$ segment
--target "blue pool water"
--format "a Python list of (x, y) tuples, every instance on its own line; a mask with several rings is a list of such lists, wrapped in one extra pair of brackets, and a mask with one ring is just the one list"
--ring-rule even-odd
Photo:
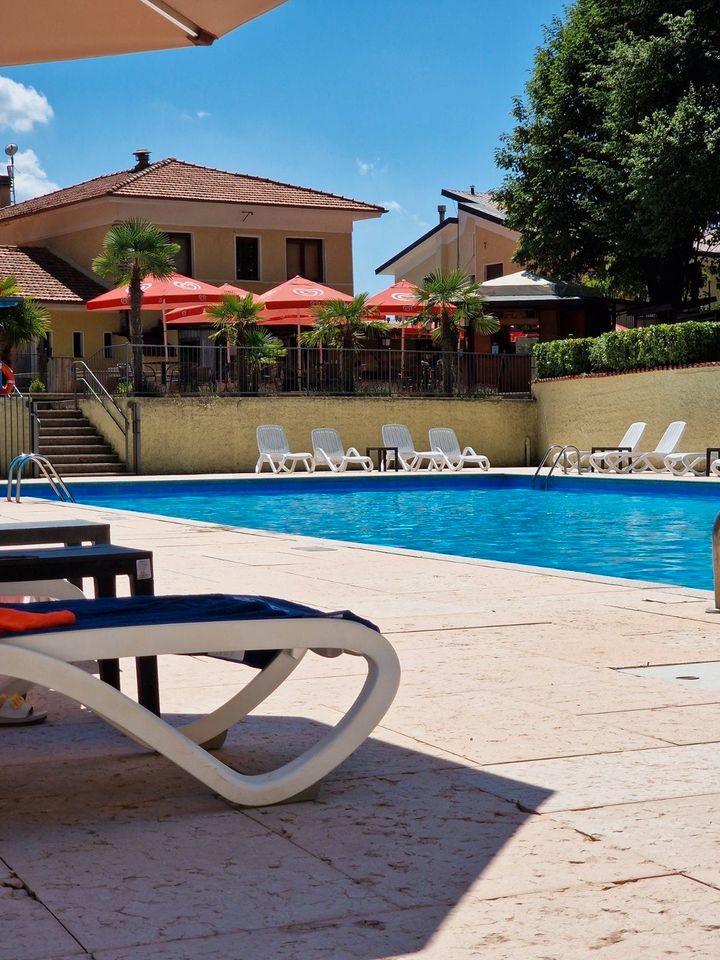
[(148, 481), (69, 484), (74, 496), (81, 503), (251, 528), (398, 547), (711, 589), (711, 529), (720, 507), (720, 485), (554, 478), (549, 491), (533, 490), (528, 477), (467, 475), (443, 476), (320, 479), (306, 480), (276, 478), (232, 481)]

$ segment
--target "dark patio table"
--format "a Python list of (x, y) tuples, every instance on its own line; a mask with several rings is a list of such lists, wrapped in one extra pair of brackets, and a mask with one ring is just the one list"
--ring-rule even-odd
[(708, 447), (706, 450), (706, 457), (705, 476), (707, 477), (711, 476), (710, 471), (711, 463), (716, 459), (720, 458), (720, 447)]
[(67, 547), (80, 545), (87, 543), (93, 545), (110, 543), (110, 523), (82, 520), (62, 521), (55, 521), (16, 523), (0, 523), (0, 547), (23, 545), (60, 543)]
[(371, 457), (373, 453), (377, 453), (378, 463), (378, 472), (387, 472), (387, 458), (389, 453), (394, 453), (394, 469), (396, 473), (399, 471), (399, 448), (396, 446), (388, 446), (381, 445), (366, 447), (366, 456)]
[[(117, 596), (116, 583), (118, 576), (128, 576), (132, 595), (154, 595), (153, 556), (151, 551), (108, 544), (98, 544), (91, 546), (54, 547), (35, 551), (19, 550), (0, 550), (0, 583), (51, 580), (70, 580), (76, 582), (91, 578), (94, 584), (96, 597), (113, 597)], [(136, 657), (136, 666), (139, 702), (149, 710), (160, 715), (157, 661), (155, 656)], [(101, 679), (119, 690), (120, 686), (119, 660), (99, 660)]]

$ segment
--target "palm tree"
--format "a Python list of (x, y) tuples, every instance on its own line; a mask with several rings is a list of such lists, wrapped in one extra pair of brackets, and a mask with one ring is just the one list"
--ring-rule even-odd
[[(210, 335), (210, 339), (225, 342), (228, 368), (231, 360), (231, 350), (246, 346), (246, 342), (252, 331), (256, 331), (258, 322), (262, 314), (263, 304), (256, 302), (252, 294), (249, 293), (243, 297), (233, 294), (225, 294), (221, 301), (208, 307), (205, 313), (213, 319), (214, 330)], [(246, 387), (245, 373), (249, 368), (246, 362), (241, 363), (236, 356), (238, 369), (238, 387), (242, 392)], [(244, 350), (244, 361), (248, 356)]]
[(368, 293), (361, 293), (348, 302), (337, 300), (330, 300), (313, 308), (316, 322), (314, 327), (301, 335), (301, 342), (308, 346), (318, 346), (325, 344), (342, 351), (342, 390), (345, 394), (354, 392), (354, 383), (353, 354), (364, 346), (369, 335), (382, 335), (388, 331), (389, 325), (380, 319), (373, 310), (367, 307)]
[(264, 329), (255, 327), (246, 329), (243, 344), (243, 356), (245, 369), (249, 370), (252, 375), (252, 390), (257, 393), (259, 387), (259, 374), (263, 367), (272, 365), (287, 355), (287, 350), (280, 339)]
[[(33, 299), (23, 297), (17, 305), (0, 309), (0, 359), (9, 366), (12, 348), (37, 340), (45, 338), (50, 328), (50, 318), (44, 308)], [(22, 297), (15, 276), (9, 276), (0, 280), (0, 297)]]
[(92, 267), (98, 275), (111, 278), (117, 283), (128, 283), (130, 303), (130, 337), (133, 347), (134, 390), (140, 392), (143, 386), (143, 363), (142, 294), (141, 283), (144, 277), (152, 276), (158, 279), (168, 278), (176, 271), (175, 258), (180, 249), (179, 245), (171, 242), (168, 236), (147, 220), (139, 218), (133, 218), (113, 226), (104, 237), (102, 253), (93, 260)]
[(458, 269), (445, 274), (440, 271), (430, 273), (418, 287), (417, 298), (424, 308), (417, 319), (422, 323), (439, 322), (439, 337), (441, 345), (443, 374), (443, 391), (446, 396), (452, 396), (454, 386), (453, 363), (458, 341), (458, 332), (461, 327), (466, 327), (470, 338), (475, 329), (485, 333), (492, 333), (499, 329), (498, 321), (484, 312), (480, 285), (470, 279), (464, 271)]

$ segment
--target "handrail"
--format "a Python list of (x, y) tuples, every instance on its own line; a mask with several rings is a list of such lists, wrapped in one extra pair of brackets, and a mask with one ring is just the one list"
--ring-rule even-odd
[(534, 490), (536, 481), (541, 471), (547, 464), (548, 460), (554, 451), (558, 451), (555, 455), (550, 466), (548, 473), (545, 477), (544, 489), (547, 490), (550, 478), (561, 459), (563, 460), (563, 473), (567, 473), (569, 467), (567, 457), (568, 451), (574, 451), (577, 456), (577, 463), (576, 463), (578, 474), (582, 473), (581, 460), (581, 456), (578, 447), (572, 444), (552, 444), (546, 451), (532, 478), (532, 487)]
[(35, 453), (21, 453), (14, 458), (9, 465), (6, 496), (7, 501), (12, 501), (13, 497), (12, 490), (13, 480), (15, 484), (15, 498), (16, 503), (21, 503), (21, 491), (22, 477), (25, 466), (30, 463), (37, 466), (41, 471), (59, 500), (67, 502), (75, 502), (74, 498), (54, 466), (47, 458)]
[(124, 436), (125, 440), (125, 460), (128, 471), (130, 467), (129, 456), (130, 435), (130, 422), (128, 416), (85, 362), (77, 359), (74, 364), (75, 385), (82, 384), (96, 400), (102, 404)]
[(555, 443), (557, 444), (552, 444), (548, 447), (543, 455), (532, 479), (532, 488), (535, 488), (535, 482), (540, 472), (547, 463), (548, 459), (553, 452), (553, 451), (562, 449), (563, 445)]

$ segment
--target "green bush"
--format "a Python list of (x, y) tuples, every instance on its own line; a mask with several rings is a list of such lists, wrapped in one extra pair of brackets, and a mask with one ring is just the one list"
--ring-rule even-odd
[(46, 391), (46, 387), (45, 383), (41, 380), (36, 378), (31, 381), (28, 388), (28, 393), (38, 393)]
[(563, 376), (576, 375), (590, 371), (589, 353), (592, 340), (588, 338), (551, 341), (536, 345), (534, 351), (537, 367), (537, 375), (540, 379)]
[(720, 361), (720, 323), (706, 322), (687, 322), (675, 324), (656, 324), (643, 328), (624, 331), (611, 331), (596, 338), (550, 341), (533, 347), (538, 379), (565, 376), (572, 376), (592, 372), (617, 372), (716, 361)]

